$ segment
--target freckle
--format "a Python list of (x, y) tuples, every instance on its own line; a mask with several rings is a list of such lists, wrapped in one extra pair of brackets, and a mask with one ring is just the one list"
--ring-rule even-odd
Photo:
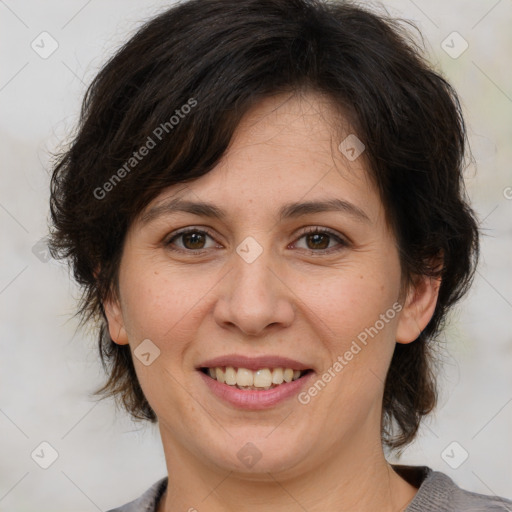
[(154, 271), (154, 274), (157, 275), (160, 273), (158, 271)]
[(363, 275), (360, 275), (359, 278), (362, 279), (363, 279)]

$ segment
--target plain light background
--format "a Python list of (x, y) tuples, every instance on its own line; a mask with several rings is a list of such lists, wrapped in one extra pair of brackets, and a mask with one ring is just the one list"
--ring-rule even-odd
[[(50, 154), (71, 136), (85, 88), (104, 62), (142, 23), (173, 2), (130, 0), (70, 0), (66, 1), (0, 0), (0, 146), (2, 151), (0, 197), (0, 511), (100, 512), (134, 499), (167, 472), (157, 428), (132, 421), (110, 401), (95, 402), (89, 394), (104, 381), (93, 332), (76, 331), (77, 320), (73, 318), (78, 291), (63, 264), (47, 259), (44, 248), (48, 210)], [(467, 187), (482, 226), (482, 258), (471, 293), (455, 311), (442, 339), (441, 399), (436, 413), (424, 424), (416, 442), (404, 452), (399, 462), (426, 465), (449, 474), (460, 486), (477, 492), (512, 497), (512, 176), (512, 68), (509, 61), (512, 48), (512, 0), (430, 1), (395, 0), (383, 2), (391, 14), (416, 22), (424, 36), (429, 58), (454, 86), (462, 99), (476, 165), (467, 168)], [(59, 47), (45, 59), (30, 46), (34, 40), (42, 54)], [(47, 470), (39, 466), (55, 454), (59, 456)]]

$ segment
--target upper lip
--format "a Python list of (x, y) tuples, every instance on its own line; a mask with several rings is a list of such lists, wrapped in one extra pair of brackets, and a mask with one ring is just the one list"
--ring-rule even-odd
[(245, 368), (255, 371), (264, 368), (290, 368), (296, 370), (308, 370), (312, 367), (293, 359), (274, 355), (266, 355), (251, 357), (235, 354), (228, 354), (204, 361), (198, 365), (198, 369), (203, 368), (226, 367)]

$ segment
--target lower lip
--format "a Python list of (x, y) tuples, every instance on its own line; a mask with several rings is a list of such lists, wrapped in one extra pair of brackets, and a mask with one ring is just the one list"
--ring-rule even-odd
[(272, 407), (299, 393), (300, 389), (305, 386), (314, 373), (310, 372), (297, 380), (281, 384), (274, 388), (260, 391), (254, 390), (241, 390), (236, 387), (221, 383), (205, 374), (201, 371), (198, 371), (204, 382), (215, 395), (238, 408), (254, 410), (260, 410)]

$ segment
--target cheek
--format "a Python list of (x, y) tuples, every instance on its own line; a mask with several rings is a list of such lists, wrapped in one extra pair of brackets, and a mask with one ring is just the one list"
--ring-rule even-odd
[[(328, 383), (325, 387), (319, 382), (317, 386), (324, 398), (318, 402), (317, 407), (326, 407), (326, 414), (340, 415), (348, 421), (347, 417), (357, 417), (371, 406), (381, 394), (395, 345), (395, 336), (399, 306), (397, 302), (400, 280), (399, 267), (391, 262), (385, 266), (369, 265), (367, 273), (360, 269), (345, 269), (334, 276), (317, 281), (322, 283), (321, 289), (308, 295), (307, 306), (314, 314), (306, 313), (309, 319), (315, 323), (314, 327), (315, 336), (329, 355), (318, 378)], [(297, 293), (306, 294), (306, 283), (303, 283), (304, 288)], [(344, 405), (344, 412), (338, 406), (341, 400)]]
[[(295, 288), (294, 293), (301, 299), (305, 306), (304, 313), (310, 320), (315, 322), (325, 335), (337, 349), (343, 350), (345, 344), (376, 324), (378, 331), (388, 332), (394, 330), (396, 313), (393, 307), (398, 298), (399, 290), (399, 271), (391, 266), (386, 271), (370, 266), (371, 271), (365, 272), (362, 268), (343, 269), (338, 272), (333, 272), (331, 268), (326, 275), (310, 275), (307, 280), (302, 279), (299, 286)], [(380, 319), (384, 314), (384, 320)]]
[(124, 317), (130, 343), (137, 345), (142, 339), (149, 338), (160, 347), (167, 336), (172, 336), (172, 332), (184, 322), (188, 313), (197, 301), (193, 280), (179, 275), (173, 275), (149, 264), (135, 266), (127, 263), (124, 274), (124, 286), (122, 290)]

